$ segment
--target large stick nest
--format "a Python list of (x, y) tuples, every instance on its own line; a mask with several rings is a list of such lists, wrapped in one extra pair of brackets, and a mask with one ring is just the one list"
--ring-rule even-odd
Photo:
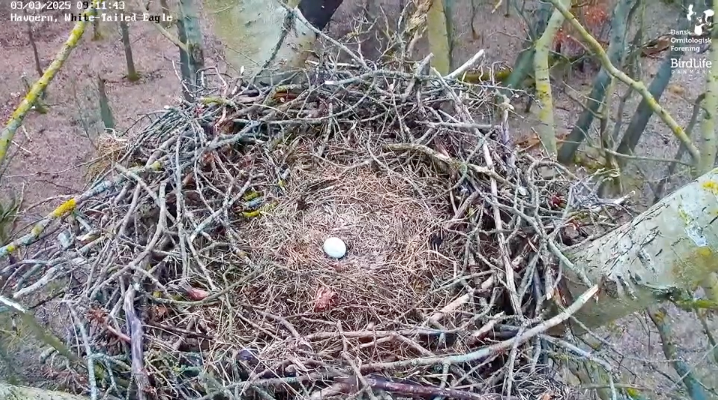
[[(577, 177), (549, 160), (516, 151), (511, 145), (507, 107), (494, 107), (496, 87), (440, 78), (427, 67), (428, 59), (418, 65), (366, 66), (323, 62), (307, 73), (308, 84), (259, 87), (242, 80), (223, 84), (195, 102), (165, 109), (126, 148), (125, 153), (54, 231), (61, 241), (46, 241), (32, 258), (50, 260), (28, 275), (29, 263), (17, 263), (7, 283), (28, 294), (63, 275), (71, 288), (65, 296), (75, 316), (71, 349), (91, 359), (98, 388), (117, 396), (160, 398), (328, 398), (408, 396), (472, 399), (527, 398), (560, 399), (571, 395), (547, 368), (554, 343), (525, 332), (544, 332), (545, 309), (553, 302), (563, 271), (550, 248), (585, 239), (574, 217), (597, 218), (606, 210)], [(348, 245), (347, 256), (336, 261), (323, 254), (322, 243), (329, 236), (341, 237)]]

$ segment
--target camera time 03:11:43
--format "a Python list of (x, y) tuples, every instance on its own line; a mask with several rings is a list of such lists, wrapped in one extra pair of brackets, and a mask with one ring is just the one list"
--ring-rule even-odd
[[(98, 1), (97, 4), (96, 9), (101, 10), (125, 10), (125, 1)], [(77, 9), (82, 10), (89, 8), (92, 3), (91, 1), (77, 1)]]

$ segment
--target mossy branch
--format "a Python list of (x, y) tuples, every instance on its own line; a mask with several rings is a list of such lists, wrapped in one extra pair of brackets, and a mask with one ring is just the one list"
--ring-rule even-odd
[(19, 317), (30, 329), (36, 337), (44, 343), (52, 347), (60, 354), (75, 364), (81, 363), (81, 359), (75, 354), (56, 336), (40, 325), (32, 314), (19, 304), (0, 295), (0, 304), (15, 312)]
[[(68, 58), (72, 51), (77, 45), (85, 31), (87, 23), (83, 17), (75, 25), (69, 35), (67, 40), (50, 65), (46, 70), (40, 79), (36, 81), (21, 103), (13, 113), (0, 134), (0, 167), (2, 167), (15, 134), (17, 130), (21, 125), (27, 114), (32, 108)], [(83, 16), (95, 15), (98, 0), (93, 0), (91, 6), (83, 12)]]
[[(52, 222), (64, 217), (71, 213), (81, 204), (88, 199), (93, 197), (117, 185), (126, 179), (126, 175), (120, 175), (116, 178), (102, 182), (80, 195), (64, 202), (44, 218), (35, 224), (29, 233), (7, 244), (0, 248), (0, 258), (5, 257), (23, 247), (25, 247), (37, 241), (45, 230)], [(136, 174), (148, 171), (156, 171), (161, 169), (163, 165), (160, 161), (156, 161), (144, 167), (133, 168), (130, 171)]]
[(61, 392), (41, 389), (23, 386), (16, 386), (0, 382), (0, 400), (87, 400), (87, 397)]

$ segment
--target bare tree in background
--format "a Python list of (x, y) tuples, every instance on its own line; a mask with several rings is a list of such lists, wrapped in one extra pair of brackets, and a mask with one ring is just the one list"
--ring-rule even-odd
[[(42, 67), (40, 58), (33, 32), (32, 23), (28, 21), (27, 24), (27, 31), (29, 42), (31, 46), (33, 53), (35, 69), (38, 74), (38, 76), (42, 76), (44, 72)], [(43, 97), (45, 94), (43, 92)]]
[(105, 80), (102, 76), (98, 74), (97, 77), (97, 84), (98, 92), (99, 106), (101, 117), (105, 130), (115, 130), (115, 123), (114, 119), (109, 103), (108, 97), (106, 91)]
[(132, 82), (139, 80), (140, 76), (137, 72), (135, 67), (131, 45), (129, 29), (127, 22), (123, 21), (120, 21), (119, 24), (121, 32), (121, 36), (125, 54), (126, 59), (127, 71), (127, 79)]
[(100, 20), (99, 16), (96, 15), (92, 22), (93, 32), (92, 39), (93, 41), (97, 41), (102, 40), (101, 28), (100, 24)]

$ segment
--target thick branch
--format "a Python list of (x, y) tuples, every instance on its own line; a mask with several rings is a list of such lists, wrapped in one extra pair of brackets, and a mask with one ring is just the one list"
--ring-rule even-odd
[(62, 392), (45, 390), (36, 388), (12, 385), (0, 382), (0, 400), (87, 400), (87, 397), (70, 394)]
[[(677, 291), (696, 288), (707, 280), (708, 275), (718, 270), (718, 254), (710, 244), (718, 243), (718, 232), (713, 228), (718, 209), (718, 167), (670, 195), (628, 223), (597, 239), (564, 250), (564, 254), (576, 267), (581, 268), (593, 282), (603, 282), (598, 301), (587, 304), (575, 317), (590, 328), (600, 326), (652, 305), (666, 300)], [(571, 276), (571, 271), (566, 270), (567, 297), (582, 292), (586, 287), (578, 277)]]
[(235, 69), (251, 77), (257, 76), (268, 82), (273, 74), (277, 75), (276, 79), (285, 79), (285, 73), (302, 67), (310, 51), (312, 51), (319, 32), (324, 28), (342, 2), (338, 0), (309, 1), (301, 1), (296, 9), (292, 9), (278, 0), (206, 0), (204, 4), (208, 15), (213, 21), (215, 35), (224, 43), (226, 60)]
[(452, 68), (452, 58), (451, 33), (448, 28), (446, 11), (444, 5), (444, 0), (433, 0), (427, 14), (427, 32), (430, 51), (433, 55), (431, 62), (432, 67), (436, 68), (441, 75), (447, 75)]

